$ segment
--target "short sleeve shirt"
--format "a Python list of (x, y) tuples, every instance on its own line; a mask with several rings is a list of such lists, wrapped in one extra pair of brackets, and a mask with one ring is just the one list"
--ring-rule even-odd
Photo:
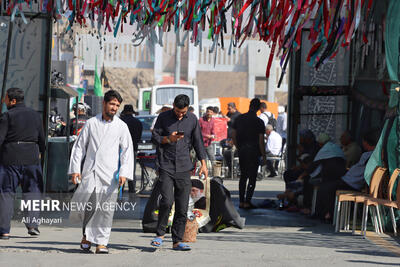
[(236, 138), (238, 145), (238, 150), (247, 148), (259, 150), (259, 135), (265, 133), (265, 126), (263, 120), (260, 119), (255, 112), (249, 111), (249, 112), (241, 115), (237, 117), (232, 126), (236, 131)]

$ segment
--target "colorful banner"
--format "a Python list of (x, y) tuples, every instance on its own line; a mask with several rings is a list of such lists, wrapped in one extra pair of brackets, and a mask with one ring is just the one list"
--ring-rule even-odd
[[(302, 46), (301, 37), (302, 28), (311, 27), (310, 38), (312, 45), (307, 60), (317, 68), (327, 60), (336, 56), (339, 48), (344, 47), (348, 48), (359, 26), (370, 22), (369, 17), (372, 13), (373, 0), (238, 0), (111, 0), (107, 1), (77, 0), (67, 0), (65, 6), (58, 0), (45, 2), (41, 1), (42, 12), (51, 13), (55, 20), (60, 20), (61, 16), (67, 17), (69, 22), (68, 32), (74, 23), (95, 28), (99, 35), (106, 31), (116, 36), (119, 31), (123, 33), (125, 24), (135, 25), (136, 29), (132, 40), (134, 45), (140, 44), (145, 38), (154, 43), (162, 43), (162, 32), (172, 31), (177, 32), (183, 30), (191, 33), (190, 40), (195, 45), (201, 45), (202, 32), (208, 32), (208, 37), (224, 49), (224, 34), (227, 34), (227, 24), (231, 23), (232, 28), (229, 49), (230, 53), (232, 46), (241, 46), (247, 38), (256, 38), (265, 42), (272, 48), (267, 65), (266, 76), (269, 77), (272, 60), (275, 55), (281, 55), (281, 65), (284, 69), (292, 49), (296, 51)], [(22, 4), (32, 6), (34, 0), (15, 0), (8, 2), (8, 14), (14, 18), (17, 13), (23, 17)], [(231, 12), (232, 21), (227, 19), (227, 12)], [(364, 35), (364, 42), (368, 42), (366, 35)]]

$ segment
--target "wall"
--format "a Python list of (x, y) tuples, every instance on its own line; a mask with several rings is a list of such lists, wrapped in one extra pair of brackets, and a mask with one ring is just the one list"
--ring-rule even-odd
[(227, 96), (247, 97), (247, 73), (243, 72), (221, 72), (199, 71), (197, 74), (197, 83), (199, 91), (199, 99), (208, 98)]

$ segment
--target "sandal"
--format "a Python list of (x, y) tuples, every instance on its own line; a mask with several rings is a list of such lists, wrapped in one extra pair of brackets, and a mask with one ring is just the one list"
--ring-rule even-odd
[(106, 246), (102, 245), (97, 245), (96, 250), (96, 254), (108, 254), (109, 252), (108, 248)]
[(91, 242), (90, 242), (86, 240), (86, 236), (83, 236), (80, 244), (81, 249), (85, 251), (89, 251), (91, 247)]
[(190, 251), (191, 249), (192, 248), (188, 245), (184, 243), (180, 243), (175, 247), (173, 247), (173, 250), (180, 251)]
[(151, 242), (151, 245), (155, 247), (160, 247), (162, 245), (163, 241), (163, 239), (159, 237), (154, 238)]

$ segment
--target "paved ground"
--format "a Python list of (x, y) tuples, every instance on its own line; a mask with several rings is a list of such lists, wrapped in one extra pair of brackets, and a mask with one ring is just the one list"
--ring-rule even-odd
[[(79, 249), (79, 243), (81, 236), (81, 232), (78, 228), (41, 227), (42, 235), (38, 238), (27, 237), (26, 230), (15, 221), (12, 231), (12, 239), (6, 241), (0, 240), (0, 266), (146, 266), (150, 265), (159, 266), (203, 266), (207, 265), (222, 266), (400, 266), (399, 245), (392, 237), (376, 237), (372, 233), (368, 239), (346, 233), (335, 234), (332, 226), (321, 224), (317, 221), (311, 220), (299, 215), (276, 210), (258, 209), (249, 211), (241, 211), (241, 215), (246, 218), (246, 228), (242, 230), (229, 228), (217, 233), (199, 234), (197, 243), (192, 244), (193, 251), (187, 252), (176, 252), (171, 250), (172, 245), (170, 241), (165, 242), (163, 248), (158, 250), (151, 248), (149, 244), (153, 235), (141, 232), (140, 220), (119, 219), (115, 221), (110, 243), (110, 255), (83, 254)], [(281, 179), (263, 181), (258, 183), (255, 198), (256, 203), (265, 198), (272, 198), (284, 188)], [(235, 203), (237, 204), (237, 181), (228, 181), (224, 183), (231, 191)], [(141, 202), (142, 210), (146, 199)]]

